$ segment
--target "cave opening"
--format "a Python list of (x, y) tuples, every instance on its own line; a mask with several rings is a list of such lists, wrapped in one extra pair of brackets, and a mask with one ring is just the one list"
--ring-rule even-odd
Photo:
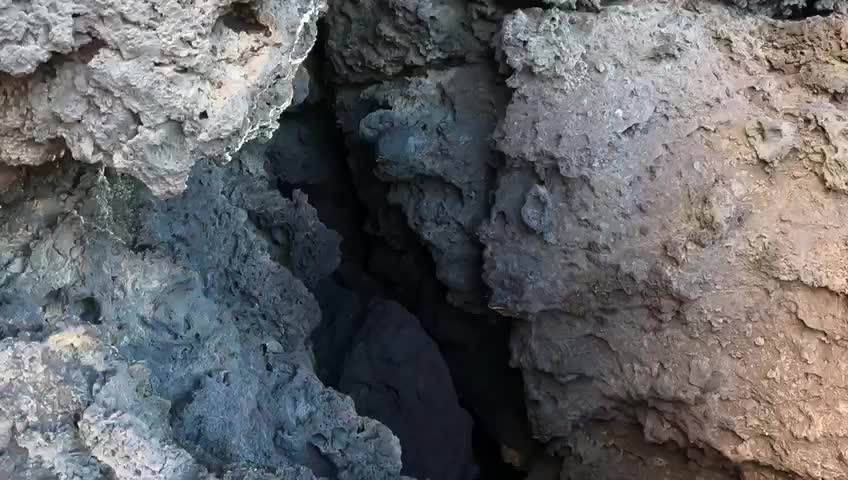
[[(525, 410), (521, 374), (509, 366), (509, 321), (491, 312), (469, 313), (449, 304), (429, 252), (406, 223), (403, 212), (386, 201), (388, 188), (374, 176), (374, 163), (361, 161), (374, 157), (373, 146), (352, 142), (338, 123), (334, 110), (338, 86), (332, 80), (333, 71), (325, 56), (326, 25), (321, 25), (318, 41), (305, 63), (309, 72), (309, 91), (303, 103), (287, 110), (280, 119), (280, 127), (267, 151), (268, 165), (280, 191), (289, 198), (296, 190), (306, 193), (320, 220), (341, 235), (341, 267), (312, 289), (321, 306), (323, 320), (312, 336), (317, 375), (328, 385), (352, 396), (360, 413), (381, 420), (401, 439), (406, 474), (420, 478), (513, 480), (526, 477), (527, 461), (543, 450), (532, 438)], [(369, 356), (384, 357), (361, 370), (349, 366), (365, 350)], [(447, 423), (466, 424), (470, 428), (442, 431), (450, 425), (437, 419), (427, 419), (427, 408), (435, 408), (429, 415), (446, 415)], [(466, 449), (471, 458), (459, 458), (448, 449), (437, 449), (442, 442), (457, 450)], [(416, 398), (416, 382), (436, 390), (420, 394), (424, 399)], [(392, 339), (380, 338), (373, 328), (393, 330)], [(392, 239), (384, 237), (379, 230), (390, 223)], [(456, 434), (469, 437), (454, 443), (449, 437)], [(383, 205), (375, 212), (374, 201), (382, 196)], [(360, 163), (351, 165), (351, 157), (358, 155)], [(416, 359), (411, 359), (404, 350), (415, 352)], [(443, 402), (454, 402), (453, 408), (444, 407)], [(448, 468), (444, 464), (469, 464)]]

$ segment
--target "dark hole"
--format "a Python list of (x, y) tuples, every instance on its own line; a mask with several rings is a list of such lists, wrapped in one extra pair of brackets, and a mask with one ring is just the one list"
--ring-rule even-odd
[(83, 322), (94, 324), (101, 324), (101, 310), (99, 304), (95, 298), (91, 297), (86, 297), (74, 303), (72, 308), (75, 314), (77, 314)]
[(219, 20), (225, 26), (236, 32), (242, 32), (250, 34), (261, 34), (267, 36), (271, 35), (270, 29), (259, 21), (255, 12), (249, 4), (243, 3), (234, 3), (228, 12), (223, 15)]
[(87, 64), (104, 48), (108, 46), (106, 42), (98, 38), (94, 38), (87, 44), (81, 47), (76, 53), (77, 58), (82, 62)]
[(496, 440), (481, 427), (481, 422), (475, 420), (472, 432), (472, 442), (474, 453), (480, 468), (480, 472), (479, 479), (496, 480), (520, 480), (525, 478), (526, 473), (504, 462), (501, 453), (501, 449)]
[(537, 8), (546, 8), (550, 5), (541, 0), (495, 0), (496, 5), (508, 11), (511, 11), (520, 9)]
[(795, 5), (787, 8), (780, 14), (776, 17), (780, 19), (797, 21), (812, 17), (819, 16), (825, 17), (832, 14), (834, 10), (818, 7), (819, 0), (808, 0), (802, 5)]

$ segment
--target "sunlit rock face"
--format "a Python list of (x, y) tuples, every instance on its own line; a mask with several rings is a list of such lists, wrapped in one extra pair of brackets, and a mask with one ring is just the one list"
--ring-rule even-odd
[[(486, 246), (484, 276), (492, 291), (489, 306), (523, 321), (512, 337), (513, 362), (524, 370), (530, 418), (537, 436), (585, 459), (584, 472), (610, 472), (604, 479), (633, 469), (607, 466), (611, 445), (618, 445), (653, 478), (692, 478), (691, 461), (735, 475), (740, 467), (752, 478), (802, 477), (843, 479), (846, 466), (844, 349), (848, 265), (844, 253), (848, 231), (846, 175), (845, 18), (839, 15), (781, 22), (719, 5), (638, 2), (593, 13), (533, 10), (517, 11), (506, 18), (498, 42), (515, 92), (496, 138), (508, 166), (500, 170), (495, 203), (481, 236)], [(646, 444), (666, 444), (702, 452), (683, 462)], [(633, 444), (633, 429), (620, 429), (622, 423), (635, 425), (646, 445)], [(578, 476), (580, 461), (570, 460), (564, 471)], [(651, 459), (667, 459), (659, 471)]]
[(67, 147), (78, 162), (99, 162), (139, 178), (158, 196), (171, 196), (183, 190), (193, 162), (205, 157), (226, 158), (250, 139), (271, 133), (281, 112), (291, 103), (294, 76), (316, 38), (315, 22), (325, 8), (323, 0), (258, 0), (244, 3), (227, 0), (106, 1), (82, 0), (59, 2), (37, 0), (32, 2), (0, 1), (0, 162), (12, 165), (38, 165), (54, 159)]

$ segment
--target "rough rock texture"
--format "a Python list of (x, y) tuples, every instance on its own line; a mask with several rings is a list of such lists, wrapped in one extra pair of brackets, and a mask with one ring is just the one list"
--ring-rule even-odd
[(38, 0), (23, 2), (0, 0), (0, 163), (15, 165), (37, 165), (58, 158), (67, 147), (76, 160), (89, 163), (98, 162), (136, 176), (162, 197), (182, 192), (193, 162), (204, 157), (226, 158), (248, 140), (272, 132), (279, 114), (291, 103), (296, 72), (317, 37), (314, 22), (325, 7), (323, 0), (257, 0), (247, 3), (230, 0), (98, 1), (90, 0), (56, 1)]
[(490, 43), (503, 12), (491, 3), (462, 1), (424, 2), (370, 0), (363, 2), (334, 2), (328, 13), (327, 57), (332, 67), (332, 80), (340, 85), (336, 100), (336, 111), (351, 153), (349, 160), (359, 192), (372, 217), (370, 230), (399, 250), (408, 249), (404, 230), (396, 224), (403, 221), (429, 249), (436, 263), (438, 279), (448, 287), (452, 303), (478, 311), (482, 310), (481, 249), (475, 233), (488, 212), (488, 190), (498, 158), (490, 148), (490, 132), (495, 128), (509, 94), (487, 57), (491, 55)]
[(334, 72), (333, 81), (341, 84), (374, 82), (421, 68), (431, 68), (435, 65), (478, 61), (485, 57), (488, 47), (487, 42), (496, 29), (500, 10), (487, 1), (450, 0), (444, 1), (423, 0), (363, 0), (332, 2), (327, 17), (328, 26), (327, 53)]
[(332, 275), (321, 280), (313, 289), (322, 311), (322, 321), (311, 337), (316, 360), (316, 373), (325, 383), (352, 397), (359, 413), (378, 420), (388, 426), (401, 442), (404, 473), (418, 478), (472, 480), (476, 471), (472, 448), (472, 424), (470, 416), (459, 404), (450, 372), (437, 346), (424, 329), (418, 319), (397, 303), (385, 299), (392, 295), (390, 288), (364, 272), (368, 262), (369, 241), (363, 238), (362, 225), (363, 218), (348, 172), (343, 150), (328, 103), (303, 106), (299, 111), (286, 113), (280, 120), (281, 128), (262, 153), (284, 191), (299, 189), (309, 192), (310, 204), (314, 204), (321, 220), (343, 234), (343, 265)]
[[(848, 292), (848, 19), (844, 0), (682, 1), (477, 1), (340, 0), (329, 5), (325, 49), (331, 86), (319, 92), (320, 76), (299, 67), (316, 36), (313, 21), (325, 6), (318, 0), (17, 2), (0, 0), (0, 375), (0, 478), (398, 479), (403, 474), (462, 480), (475, 477), (471, 420), (531, 479), (769, 480), (846, 478), (846, 296)], [(276, 116), (291, 102), (307, 105), (281, 119), (285, 128), (269, 144), (244, 143), (276, 126)], [(505, 367), (505, 337), (524, 385)], [(332, 107), (348, 150), (344, 152), (328, 119)], [(237, 159), (225, 167), (212, 162), (238, 149)]]
[[(492, 290), (490, 307), (523, 321), (513, 335), (513, 362), (524, 371), (529, 414), (536, 436), (567, 455), (575, 452), (585, 465), (566, 460), (563, 473), (579, 479), (581, 470), (596, 478), (629, 478), (641, 470), (646, 478), (693, 478), (691, 463), (718, 456), (735, 467), (719, 478), (845, 478), (844, 366), (847, 217), (845, 135), (848, 118), (845, 108), (847, 19), (839, 15), (786, 22), (745, 14), (720, 5), (637, 2), (593, 14), (534, 9), (513, 12), (505, 20), (498, 42), (515, 91), (496, 139), (508, 163), (500, 172), (494, 207), (481, 235), (486, 247), (485, 280)], [(645, 442), (689, 449), (688, 463), (673, 454), (638, 453), (651, 445), (633, 445), (633, 433), (615, 431), (620, 422), (638, 422)], [(627, 468), (605, 460), (610, 448), (630, 454)]]
[(307, 337), (320, 320), (319, 306), (306, 287), (332, 272), (339, 260), (339, 237), (322, 225), (301, 194), (289, 200), (270, 187), (261, 156), (250, 148), (226, 168), (198, 162), (185, 195), (169, 201), (158, 200), (134, 179), (68, 161), (23, 172), (22, 179), (2, 196), (0, 334), (0, 476), (7, 478), (151, 478), (300, 479), (320, 476), (344, 479), (399, 479), (401, 463), (399, 442), (384, 425), (357, 415), (351, 399), (325, 387), (314, 374)]
[[(496, 73), (483, 64), (429, 71), (425, 76), (384, 82), (366, 89), (346, 91), (340, 96), (338, 108), (345, 117), (345, 125), (355, 130), (356, 141), (374, 147), (367, 150), (365, 160), (356, 156), (352, 157), (358, 168), (370, 168), (370, 157), (374, 159), (373, 172), (376, 178), (390, 185), (382, 201), (400, 208), (409, 226), (429, 249), (437, 267), (437, 277), (450, 291), (450, 298), (453, 303), (474, 308), (483, 295), (481, 276), (481, 249), (475, 233), (488, 213), (488, 189), (492, 181), (497, 160), (490, 148), (490, 136), (506, 103), (506, 88), (498, 84)], [(368, 113), (360, 118), (359, 112)]]
[(540, 478), (555, 478), (563, 480), (602, 479), (624, 480), (637, 479), (674, 480), (686, 479), (707, 480), (726, 480), (739, 478), (739, 473), (730, 468), (726, 460), (719, 458), (717, 454), (707, 455), (701, 451), (694, 450), (687, 452), (670, 445), (653, 444), (645, 441), (643, 431), (639, 426), (623, 421), (618, 422), (590, 423), (574, 435), (570, 443), (570, 452), (561, 465), (549, 465), (549, 469), (563, 472), (561, 476)]

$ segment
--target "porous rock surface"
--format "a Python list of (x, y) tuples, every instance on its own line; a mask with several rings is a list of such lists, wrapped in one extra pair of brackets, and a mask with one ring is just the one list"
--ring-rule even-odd
[[(347, 147), (349, 170), (357, 193), (366, 211), (365, 228), (372, 238), (368, 269), (394, 288), (397, 295), (414, 311), (427, 332), (438, 342), (463, 407), (473, 414), (476, 428), (505, 449), (517, 453), (521, 465), (538, 446), (531, 437), (523, 403), (520, 375), (508, 367), (508, 352), (504, 344), (509, 326), (485, 305), (486, 288), (482, 279), (482, 248), (477, 231), (488, 216), (491, 186), (502, 155), (494, 149), (491, 134), (502, 117), (510, 94), (493, 61), (491, 44), (503, 15), (503, 9), (489, 1), (453, 2), (364, 1), (331, 3), (327, 16), (326, 55), (335, 89), (335, 113)], [(444, 478), (468, 478), (463, 462), (456, 462)], [(379, 345), (383, 342), (377, 329), (370, 329), (374, 339), (360, 338), (359, 343)], [(344, 309), (336, 314), (334, 325), (349, 323)], [(411, 408), (406, 423), (415, 422), (416, 409)], [(434, 472), (442, 460), (428, 459)], [(381, 381), (399, 381), (383, 372)], [(429, 428), (439, 429), (441, 424), (434, 421)], [(417, 436), (426, 437), (428, 430), (422, 429)]]
[[(481, 275), (481, 249), (475, 233), (488, 214), (487, 192), (494, 179), (494, 160), (490, 145), (490, 136), (507, 101), (506, 87), (498, 83), (496, 74), (489, 66), (472, 64), (438, 71), (433, 70), (422, 76), (385, 81), (362, 90), (346, 90), (339, 96), (337, 107), (345, 116), (344, 125), (351, 127), (351, 134), (357, 141), (374, 146), (364, 156), (374, 158), (373, 172), (377, 179), (390, 185), (375, 209), (396, 206), (402, 213), (408, 225), (428, 248), (436, 264), (438, 279), (449, 289), (452, 302), (473, 309), (483, 294)], [(363, 159), (354, 155), (351, 161), (363, 165)]]
[(362, 2), (333, 2), (328, 12), (327, 58), (333, 69), (333, 81), (339, 85), (336, 100), (336, 112), (351, 153), (349, 160), (361, 198), (372, 214), (371, 230), (401, 250), (406, 240), (396, 222), (405, 222), (430, 252), (436, 264), (438, 278), (449, 290), (450, 302), (470, 310), (482, 311), (481, 248), (475, 234), (488, 212), (487, 191), (494, 178), (495, 153), (490, 149), (490, 136), (507, 102), (509, 93), (489, 59), (490, 43), (503, 11), (489, 2), (466, 1), (424, 2), (369, 0)]
[(323, 0), (257, 0), (243, 3), (232, 0), (95, 1), (3, 0), (0, 5), (0, 163), (12, 165), (38, 165), (58, 158), (67, 147), (77, 161), (103, 164), (139, 178), (160, 197), (182, 192), (193, 163), (200, 158), (227, 158), (248, 140), (273, 132), (278, 115), (291, 103), (296, 73), (316, 38), (315, 21), (326, 6)]
[(479, 1), (455, 0), (440, 1), (426, 0), (363, 0), (331, 2), (327, 16), (328, 34), (326, 43), (328, 60), (334, 70), (333, 82), (340, 84), (360, 84), (371, 83), (418, 70), (425, 71), (433, 66), (482, 61), (487, 55), (488, 41), (496, 29), (500, 11), (488, 0)]
[[(324, 6), (318, 2), (0, 2), (0, 164), (39, 165), (60, 156), (56, 164), (0, 170), (0, 478), (394, 479), (411, 470), (433, 478), (473, 478), (469, 421), (455, 397), (462, 398), (509, 462), (526, 469), (528, 479), (848, 479), (845, 388), (848, 216), (848, 19), (844, 0), (723, 2), (638, 0), (624, 4), (588, 1), (512, 2), (369, 0), (332, 2), (327, 15), (326, 54), (352, 183), (367, 212), (366, 232), (378, 239), (366, 247), (335, 163), (308, 159), (340, 154), (320, 142), (322, 123), (308, 114), (282, 119), (287, 129), (268, 145), (247, 144), (227, 167), (212, 163), (275, 124), (278, 113), (291, 102), (310, 101), (312, 76), (297, 70), (315, 36), (311, 23)], [(510, 320), (512, 365), (521, 371), (531, 432), (552, 458), (524, 443), (495, 343), (494, 313)], [(365, 265), (397, 289), (419, 318), (382, 296), (390, 290), (356, 269)], [(319, 220), (319, 212), (350, 239), (345, 258), (364, 264), (340, 266), (341, 238)], [(445, 290), (420, 277), (423, 250)], [(316, 192), (321, 212), (311, 206), (301, 186)], [(194, 164), (187, 191), (179, 198), (159, 199), (181, 191)], [(430, 434), (452, 429), (446, 441)], [(400, 442), (423, 448), (402, 452)], [(446, 292), (451, 306), (432, 296)]]
[[(536, 437), (562, 458), (562, 478), (846, 478), (844, 391), (846, 262), (848, 187), (845, 153), (848, 34), (844, 2), (637, 2), (620, 5), (554, 1), (558, 8), (466, 9), (448, 31), (432, 14), (419, 24), (442, 34), (423, 41), (418, 30), (394, 28), (402, 2), (387, 2), (357, 24), (343, 2), (330, 10), (329, 56), (341, 83), (336, 110), (351, 145), (351, 168), (372, 171), (385, 187), (360, 188), (366, 205), (385, 197), (429, 249), (454, 304), (473, 309), (475, 295), (473, 258), (483, 248), (487, 307), (516, 320), (512, 340), (513, 364), (523, 372), (529, 417)], [(477, 41), (488, 42), (513, 92), (505, 110), (499, 104), (497, 76), (486, 77), (487, 61), (453, 54), (448, 39), (466, 38), (468, 52), (480, 52)], [(497, 34), (465, 37), (455, 34), (478, 21), (482, 10), (494, 17)], [(358, 44), (341, 46), (331, 40), (355, 32), (351, 24), (386, 26), (375, 36), (347, 35)], [(460, 154), (450, 137), (476, 124), (469, 137), (475, 153)], [(392, 239), (394, 218), (384, 210), (374, 230)], [(463, 78), (475, 72), (478, 91), (463, 90)], [(462, 215), (468, 210), (488, 213), (484, 223)], [(489, 109), (498, 126), (480, 139), (493, 122), (480, 112)], [(480, 173), (488, 170), (497, 180), (484, 183)]]
[[(270, 144), (258, 150), (283, 191), (306, 191), (321, 220), (343, 235), (341, 247), (343, 262), (336, 271), (311, 286), (321, 310), (322, 320), (310, 337), (315, 358), (315, 372), (324, 383), (352, 397), (358, 413), (384, 423), (399, 439), (401, 446), (402, 473), (421, 479), (470, 480), (477, 478), (472, 448), (472, 422), (469, 414), (460, 406), (451, 373), (439, 348), (416, 317), (398, 303), (386, 299), (394, 296), (384, 283), (364, 272), (371, 242), (363, 238), (360, 209), (353, 186), (350, 182), (343, 148), (335, 130), (332, 112), (320, 103), (300, 107), (283, 115), (280, 121), (281, 127)], [(316, 252), (310, 262), (319, 262), (331, 252)], [(434, 299), (445, 303), (442, 294)], [(429, 281), (438, 284), (431, 274)]]
[[(485, 251), (485, 280), (492, 290), (489, 306), (521, 321), (512, 337), (513, 361), (524, 373), (528, 410), (536, 436), (568, 456), (563, 471), (567, 478), (581, 478), (577, 464), (596, 478), (628, 478), (641, 467), (644, 478), (693, 478), (692, 464), (721, 467), (723, 478), (846, 478), (844, 397), (845, 329), (848, 266), (844, 253), (848, 235), (845, 134), (848, 118), (845, 107), (847, 19), (840, 15), (781, 22), (710, 3), (685, 4), (637, 2), (593, 14), (534, 9), (514, 12), (505, 19), (498, 41), (515, 93), (495, 137), (507, 160), (499, 178), (489, 222), (481, 231)], [(671, 445), (689, 453), (684, 462), (635, 442)], [(638, 467), (622, 468), (603, 458), (623, 451)], [(629, 422), (637, 425), (638, 436), (618, 425)]]
[(3, 195), (0, 321), (0, 478), (166, 479), (193, 478), (255, 479), (362, 478), (400, 479), (401, 453), (397, 438), (382, 424), (358, 415), (350, 398), (325, 387), (315, 375), (307, 337), (320, 320), (320, 309), (307, 287), (330, 273), (339, 262), (339, 236), (324, 227), (299, 191), (289, 200), (270, 186), (259, 147), (242, 152), (239, 159), (222, 168), (205, 161), (197, 164), (187, 191), (179, 198), (162, 202), (132, 177), (105, 173), (102, 169), (67, 161), (24, 172), (20, 181)]

